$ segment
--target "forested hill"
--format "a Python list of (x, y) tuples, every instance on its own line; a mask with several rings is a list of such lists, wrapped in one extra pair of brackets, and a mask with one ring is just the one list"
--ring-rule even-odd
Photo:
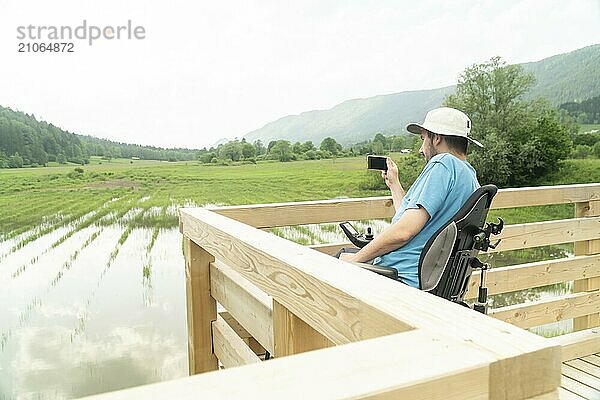
[(600, 95), (600, 43), (563, 54), (552, 56), (536, 62), (522, 64), (526, 72), (532, 73), (536, 79), (536, 85), (528, 92), (526, 97), (531, 98), (546, 97), (552, 104), (557, 105), (568, 102), (581, 102), (587, 99)]
[(119, 143), (87, 136), (83, 136), (68, 132), (44, 121), (38, 121), (34, 116), (0, 106), (0, 168), (15, 167), (26, 165), (46, 165), (48, 161), (70, 162), (82, 164), (87, 163), (92, 155), (103, 156), (109, 158), (122, 157), (126, 158), (135, 157), (142, 159), (165, 160), (175, 161), (180, 160), (190, 160), (196, 157), (196, 150), (182, 149), (167, 149)]
[(578, 124), (600, 124), (600, 95), (581, 102), (568, 102), (560, 105), (559, 108), (567, 111), (575, 120)]
[[(422, 120), (429, 109), (440, 106), (446, 96), (454, 91), (455, 85), (438, 89), (404, 92), (346, 101), (328, 110), (317, 110), (283, 117), (245, 135), (246, 140), (250, 142), (259, 139), (264, 143), (277, 139), (285, 139), (293, 142), (311, 140), (316, 144), (326, 137), (331, 137), (344, 144), (352, 143), (371, 138), (377, 133), (392, 134), (403, 133), (407, 123)], [(526, 95), (529, 98), (545, 97), (555, 106), (566, 102), (581, 101), (600, 95), (600, 44), (598, 44), (522, 65), (525, 71), (533, 73), (537, 82)]]

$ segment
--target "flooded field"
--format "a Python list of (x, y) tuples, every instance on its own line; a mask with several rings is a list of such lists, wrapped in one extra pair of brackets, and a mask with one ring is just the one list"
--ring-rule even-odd
[[(187, 375), (187, 346), (184, 267), (180, 232), (173, 228), (147, 227), (140, 223), (141, 219), (176, 218), (177, 204), (166, 207), (143, 207), (143, 198), (129, 204), (130, 208), (107, 206), (72, 219), (59, 214), (48, 217), (46, 223), (33, 230), (0, 239), (0, 303), (0, 399), (52, 399), (71, 398), (180, 377)], [(305, 245), (345, 241), (337, 224), (322, 224), (271, 229), (273, 233)], [(492, 304), (501, 306), (563, 294), (571, 290), (569, 284), (492, 297)], [(543, 249), (539, 251), (494, 256), (490, 261), (497, 266), (513, 263), (568, 256), (568, 249)], [(547, 336), (571, 330), (569, 322), (538, 328), (536, 332)], [(389, 224), (384, 221), (356, 221), (359, 231), (371, 226), (376, 234)], [(124, 200), (112, 198), (110, 205)]]
[(140, 211), (132, 209), (120, 218), (119, 222), (105, 226), (100, 222), (72, 231), (93, 216), (87, 215), (72, 223), (42, 235), (24, 244), (28, 237), (37, 236), (36, 232), (28, 232), (0, 243), (0, 284), (3, 289), (0, 293), (0, 373), (0, 399), (27, 398), (72, 398), (136, 385), (181, 377), (187, 374), (187, 340), (185, 306), (185, 286), (180, 233), (175, 229), (132, 228), (127, 222)]

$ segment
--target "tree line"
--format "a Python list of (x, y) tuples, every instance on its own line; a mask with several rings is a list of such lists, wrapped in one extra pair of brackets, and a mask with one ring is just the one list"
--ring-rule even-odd
[(399, 151), (411, 148), (414, 138), (409, 135), (400, 135), (388, 136), (378, 133), (373, 139), (346, 146), (341, 145), (333, 137), (328, 137), (322, 140), (317, 148), (312, 141), (298, 142), (293, 143), (286, 140), (271, 140), (266, 147), (260, 139), (250, 143), (245, 140), (232, 140), (209, 149), (203, 149), (198, 152), (198, 160), (207, 164), (216, 164), (227, 165), (233, 162), (241, 162), (254, 163), (261, 160), (274, 160), (284, 162), (300, 160), (314, 160), (341, 157), (350, 157), (368, 154), (386, 154), (392, 151)]
[(19, 168), (25, 166), (45, 166), (49, 162), (85, 164), (89, 163), (90, 156), (101, 156), (109, 160), (113, 158), (126, 158), (137, 157), (141, 159), (163, 160), (168, 161), (193, 160), (197, 155), (197, 150), (183, 149), (166, 149), (154, 147), (119, 143), (87, 136), (83, 136), (68, 132), (44, 121), (38, 121), (34, 116), (0, 106), (0, 168)]
[(579, 124), (600, 124), (600, 95), (580, 102), (570, 102), (564, 103), (559, 106), (559, 109), (564, 110)]

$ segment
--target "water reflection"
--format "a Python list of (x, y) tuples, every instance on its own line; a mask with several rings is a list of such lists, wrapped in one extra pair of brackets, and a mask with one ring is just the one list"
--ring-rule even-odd
[[(174, 229), (157, 231), (153, 246), (148, 248), (155, 232), (150, 229), (133, 229), (121, 244), (124, 228), (110, 225), (94, 236), (93, 243), (86, 243), (99, 228), (90, 227), (74, 234), (58, 246), (39, 256), (33, 264), (15, 280), (7, 272), (46, 248), (57, 236), (40, 238), (2, 261), (3, 290), (0, 294), (0, 342), (0, 399), (26, 398), (71, 398), (180, 377), (187, 375), (187, 341), (185, 307), (185, 286), (180, 233)], [(144, 266), (149, 264), (152, 269), (145, 274)]]
[(13, 394), (18, 394), (18, 398), (73, 398), (102, 392), (109, 388), (113, 390), (180, 376), (180, 365), (186, 362), (185, 354), (178, 350), (179, 344), (175, 335), (158, 335), (153, 327), (144, 326), (126, 327), (117, 327), (102, 335), (92, 335), (68, 344), (61, 340), (67, 336), (68, 329), (59, 326), (38, 328), (34, 327), (24, 329), (19, 333), (18, 345), (12, 365), (15, 375)]

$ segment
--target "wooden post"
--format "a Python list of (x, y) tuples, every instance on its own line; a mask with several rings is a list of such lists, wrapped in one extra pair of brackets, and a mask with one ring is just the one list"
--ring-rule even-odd
[(273, 318), (274, 346), (275, 356), (280, 357), (324, 348), (333, 346), (333, 343), (278, 302), (273, 299)]
[[(591, 201), (585, 202), (575, 203), (575, 218), (600, 216), (600, 201)], [(576, 242), (574, 244), (574, 251), (575, 255), (590, 255), (600, 253), (600, 238), (591, 240)], [(573, 330), (578, 331), (598, 326), (600, 325), (600, 314), (597, 313), (573, 319)], [(574, 281), (573, 291), (578, 292), (591, 291), (600, 289), (600, 277), (578, 280)]]
[(188, 335), (189, 374), (193, 375), (218, 369), (218, 361), (213, 352), (212, 335), (212, 322), (217, 319), (216, 302), (210, 295), (210, 272), (209, 265), (215, 258), (187, 237), (184, 237), (184, 248), (186, 280), (186, 292)]

